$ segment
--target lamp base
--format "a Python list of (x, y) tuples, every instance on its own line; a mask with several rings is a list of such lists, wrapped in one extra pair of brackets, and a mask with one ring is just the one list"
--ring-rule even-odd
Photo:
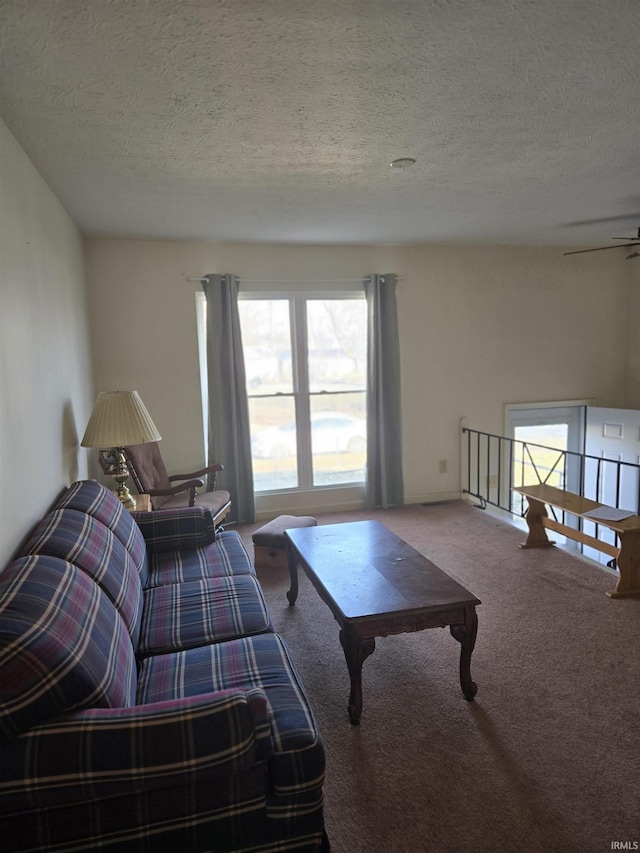
[(125, 453), (123, 448), (117, 448), (117, 457), (116, 470), (113, 476), (118, 484), (115, 494), (127, 509), (135, 509), (136, 502), (126, 485), (126, 481), (129, 476), (129, 472), (126, 463)]
[(124, 484), (120, 484), (115, 491), (115, 493), (118, 498), (123, 504), (127, 509), (135, 509), (136, 505), (136, 500), (131, 494), (128, 488)]

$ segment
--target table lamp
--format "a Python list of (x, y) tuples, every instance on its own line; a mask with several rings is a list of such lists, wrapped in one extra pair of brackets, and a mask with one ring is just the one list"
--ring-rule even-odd
[(124, 449), (125, 446), (141, 444), (162, 439), (137, 391), (99, 392), (80, 446), (113, 451), (116, 460), (114, 478), (118, 484), (115, 494), (127, 508), (135, 509), (135, 501), (125, 483), (129, 476)]

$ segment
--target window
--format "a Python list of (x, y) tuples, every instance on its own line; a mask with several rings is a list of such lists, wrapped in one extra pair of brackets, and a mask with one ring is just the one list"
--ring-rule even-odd
[(366, 452), (366, 302), (362, 293), (309, 294), (305, 293), (285, 294), (241, 293), (239, 302), (251, 430), (255, 492), (291, 490), (364, 483)]

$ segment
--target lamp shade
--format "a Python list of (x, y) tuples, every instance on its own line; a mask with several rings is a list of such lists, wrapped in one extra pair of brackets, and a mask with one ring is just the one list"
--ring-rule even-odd
[(81, 446), (108, 449), (140, 444), (162, 439), (137, 391), (99, 392), (88, 424), (81, 442)]

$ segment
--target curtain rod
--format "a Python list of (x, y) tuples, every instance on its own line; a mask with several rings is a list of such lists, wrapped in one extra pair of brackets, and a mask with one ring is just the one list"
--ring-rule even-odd
[[(240, 278), (238, 279), (241, 284), (266, 283), (270, 284), (309, 283), (361, 283), (366, 280), (369, 280), (369, 276), (359, 278), (341, 279), (247, 279)], [(190, 281), (206, 282), (208, 278), (202, 277), (188, 277), (187, 280)], [(396, 281), (403, 281), (405, 277), (400, 275), (396, 276)]]

